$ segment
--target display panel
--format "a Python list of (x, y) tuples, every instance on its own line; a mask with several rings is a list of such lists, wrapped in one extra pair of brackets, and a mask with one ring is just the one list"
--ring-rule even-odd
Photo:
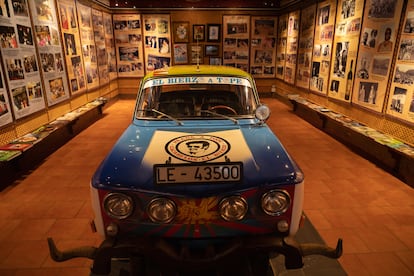
[(99, 85), (103, 85), (109, 83), (108, 64), (108, 60), (105, 41), (106, 43), (103, 16), (103, 12), (93, 9), (92, 10), (92, 23), (95, 43), (97, 59), (97, 64), (99, 76)]
[(386, 109), (386, 113), (392, 116), (406, 121), (412, 123), (414, 122), (414, 71), (413, 73), (414, 62), (414, 0), (408, 0), (407, 7), (404, 17), (404, 22), (402, 27), (399, 45), (397, 45), (397, 58), (394, 71), (392, 76), (390, 92)]
[(361, 27), (362, 15), (364, 4), (364, 0), (339, 0), (337, 8), (334, 43), (333, 47), (334, 55), (330, 70), (331, 74), (330, 83), (328, 91), (328, 96), (331, 98), (347, 102), (351, 102), (351, 96), (354, 80), (355, 67), (359, 43), (359, 38)]
[(145, 56), (145, 60), (146, 62), (145, 67), (146, 71), (152, 71), (156, 69), (172, 66), (172, 59), (171, 61), (172, 54), (171, 47), (170, 24), (170, 15), (164, 14), (144, 14), (143, 17), (144, 26)]
[(265, 17), (253, 16), (251, 20), (252, 29), (251, 34), (251, 43), (250, 72), (254, 77), (259, 78), (275, 78), (276, 52), (277, 22), (277, 17)]
[(108, 70), (109, 80), (113, 80), (117, 78), (116, 57), (115, 45), (114, 36), (112, 25), (112, 15), (105, 12), (103, 12), (103, 19), (105, 42), (106, 49), (107, 55), (107, 60)]
[(63, 52), (58, 30), (58, 23), (56, 13), (55, 1), (49, 0), (30, 0), (29, 3), (33, 17), (35, 39), (41, 62), (41, 69), (48, 107), (61, 102), (70, 97)]
[(85, 71), (83, 62), (82, 49), (79, 34), (79, 30), (76, 17), (76, 7), (74, 1), (60, 0), (58, 3), (58, 9), (59, 13), (62, 38), (64, 47), (64, 51), (66, 60), (67, 72), (69, 80), (69, 85), (72, 95), (79, 94), (86, 91), (86, 82)]
[(279, 16), (278, 26), (277, 45), (276, 72), (276, 78), (283, 80), (284, 80), (285, 68), (286, 57), (287, 37), (287, 30), (288, 14), (287, 14)]
[(298, 39), (299, 29), (300, 15), (300, 11), (294, 11), (296, 12), (289, 13), (287, 27), (287, 44), (286, 51), (285, 72), (284, 79), (287, 83), (291, 84), (295, 84), (297, 58), (298, 48)]
[(39, 64), (35, 47), (35, 39), (33, 29), (30, 18), (30, 13), (27, 1), (22, 1), (14, 5), (12, 1), (6, 0), (9, 8), (4, 11), (1, 16), (0, 31), (1, 54), (5, 70), (7, 71), (6, 78), (12, 103), (12, 108), (16, 119), (22, 118), (45, 108), (45, 103), (43, 87), (41, 81), (39, 69)]
[(83, 60), (85, 68), (85, 72), (87, 83), (87, 88), (91, 89), (95, 88), (99, 86), (99, 78), (97, 58), (97, 51), (95, 42), (94, 37), (94, 32), (92, 22), (92, 9), (89, 7), (81, 4), (77, 2), (78, 19), (79, 23), (80, 34), (82, 49)]
[(314, 38), (314, 34), (316, 11), (316, 5), (312, 5), (307, 8), (302, 10), (301, 14), (300, 33), (298, 51), (297, 65), (296, 80), (296, 86), (304, 88), (309, 89), (311, 73), (311, 65), (312, 53)]
[(141, 15), (137, 14), (113, 14), (114, 33), (118, 70), (118, 77), (129, 77), (131, 76), (140, 77), (144, 76), (144, 55), (142, 45), (143, 41), (142, 34), (142, 28)]
[(226, 14), (223, 18), (223, 65), (239, 68), (243, 70), (248, 71), (249, 67), (249, 47), (250, 25), (250, 16), (241, 15), (237, 15), (231, 16)]
[(321, 94), (326, 95), (329, 87), (330, 72), (332, 57), (332, 45), (334, 34), (334, 27), (336, 15), (336, 0), (329, 0), (317, 4), (317, 15), (315, 29), (315, 33), (313, 45), (312, 63), (310, 87), (310, 91)]
[[(352, 102), (374, 111), (378, 112), (382, 112), (390, 77), (392, 74), (391, 67), (402, 9), (402, 1), (391, 1), (385, 2), (377, 0), (366, 1), (364, 17), (360, 40), (357, 65), (355, 73), (355, 81), (352, 98)], [(404, 67), (399, 67), (403, 70)]]
[(0, 128), (12, 122), (13, 119), (11, 110), (9, 100), (5, 86), (2, 68), (0, 67)]

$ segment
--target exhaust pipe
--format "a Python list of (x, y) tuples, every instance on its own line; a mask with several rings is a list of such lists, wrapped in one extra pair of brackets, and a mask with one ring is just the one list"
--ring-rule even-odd
[(97, 249), (96, 247), (88, 246), (71, 249), (72, 250), (61, 251), (56, 247), (55, 243), (51, 237), (47, 239), (50, 255), (53, 260), (57, 262), (62, 262), (71, 259), (79, 257), (83, 257), (88, 258), (94, 260), (94, 259), (96, 255)]

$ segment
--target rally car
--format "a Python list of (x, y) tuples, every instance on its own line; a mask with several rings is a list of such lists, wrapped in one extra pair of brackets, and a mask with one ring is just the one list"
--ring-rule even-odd
[(304, 192), (304, 176), (301, 170), (266, 124), (270, 111), (268, 107), (260, 103), (254, 80), (248, 73), (232, 67), (200, 65), (188, 66), (179, 66), (156, 70), (146, 75), (140, 85), (132, 122), (103, 161), (91, 179), (92, 202), (95, 214), (94, 226), (106, 238), (99, 248), (87, 247), (64, 251), (57, 250), (52, 238), (48, 240), (52, 258), (58, 262), (77, 257), (87, 257), (93, 259), (92, 274), (108, 274), (111, 270), (111, 259), (128, 258), (136, 275), (145, 275), (150, 263), (162, 270), (190, 271), (226, 267), (231, 263), (246, 267), (254, 275), (264, 275), (268, 272), (269, 256), (284, 254), (286, 268), (299, 268), (303, 266), (302, 256), (310, 254), (320, 254), (337, 259), (342, 253), (342, 243), (340, 239), (335, 249), (322, 245), (298, 244), (294, 239), (302, 218), (302, 204)]

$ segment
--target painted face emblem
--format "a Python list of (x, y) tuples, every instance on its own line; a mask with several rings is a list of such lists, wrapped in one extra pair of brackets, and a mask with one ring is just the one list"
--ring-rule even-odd
[(172, 140), (167, 143), (165, 148), (168, 154), (178, 159), (189, 162), (205, 162), (213, 160), (218, 158), (226, 154), (230, 149), (230, 144), (225, 140), (219, 137), (210, 135), (187, 135), (185, 136), (178, 137)]

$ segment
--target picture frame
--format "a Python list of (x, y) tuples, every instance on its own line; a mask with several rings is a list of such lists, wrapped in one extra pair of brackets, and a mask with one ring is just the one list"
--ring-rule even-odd
[(190, 28), (190, 23), (186, 21), (176, 21), (178, 22), (173, 22), (173, 38), (175, 43), (187, 43), (189, 42)]
[(205, 25), (195, 24), (193, 26), (193, 41), (198, 41), (196, 42), (205, 41)]
[(212, 65), (220, 65), (222, 64), (222, 60), (221, 57), (210, 57), (209, 60), (209, 64)]
[(207, 41), (210, 42), (220, 42), (221, 36), (221, 24), (208, 24), (207, 27)]
[(176, 43), (178, 44), (174, 44), (174, 63), (177, 64), (187, 64), (188, 62), (188, 47), (186, 43)]
[(203, 64), (204, 55), (203, 54), (203, 47), (200, 45), (199, 45), (193, 44), (195, 45), (191, 45), (191, 63), (194, 64)]
[(219, 54), (219, 45), (205, 45), (205, 56), (218, 56)]

